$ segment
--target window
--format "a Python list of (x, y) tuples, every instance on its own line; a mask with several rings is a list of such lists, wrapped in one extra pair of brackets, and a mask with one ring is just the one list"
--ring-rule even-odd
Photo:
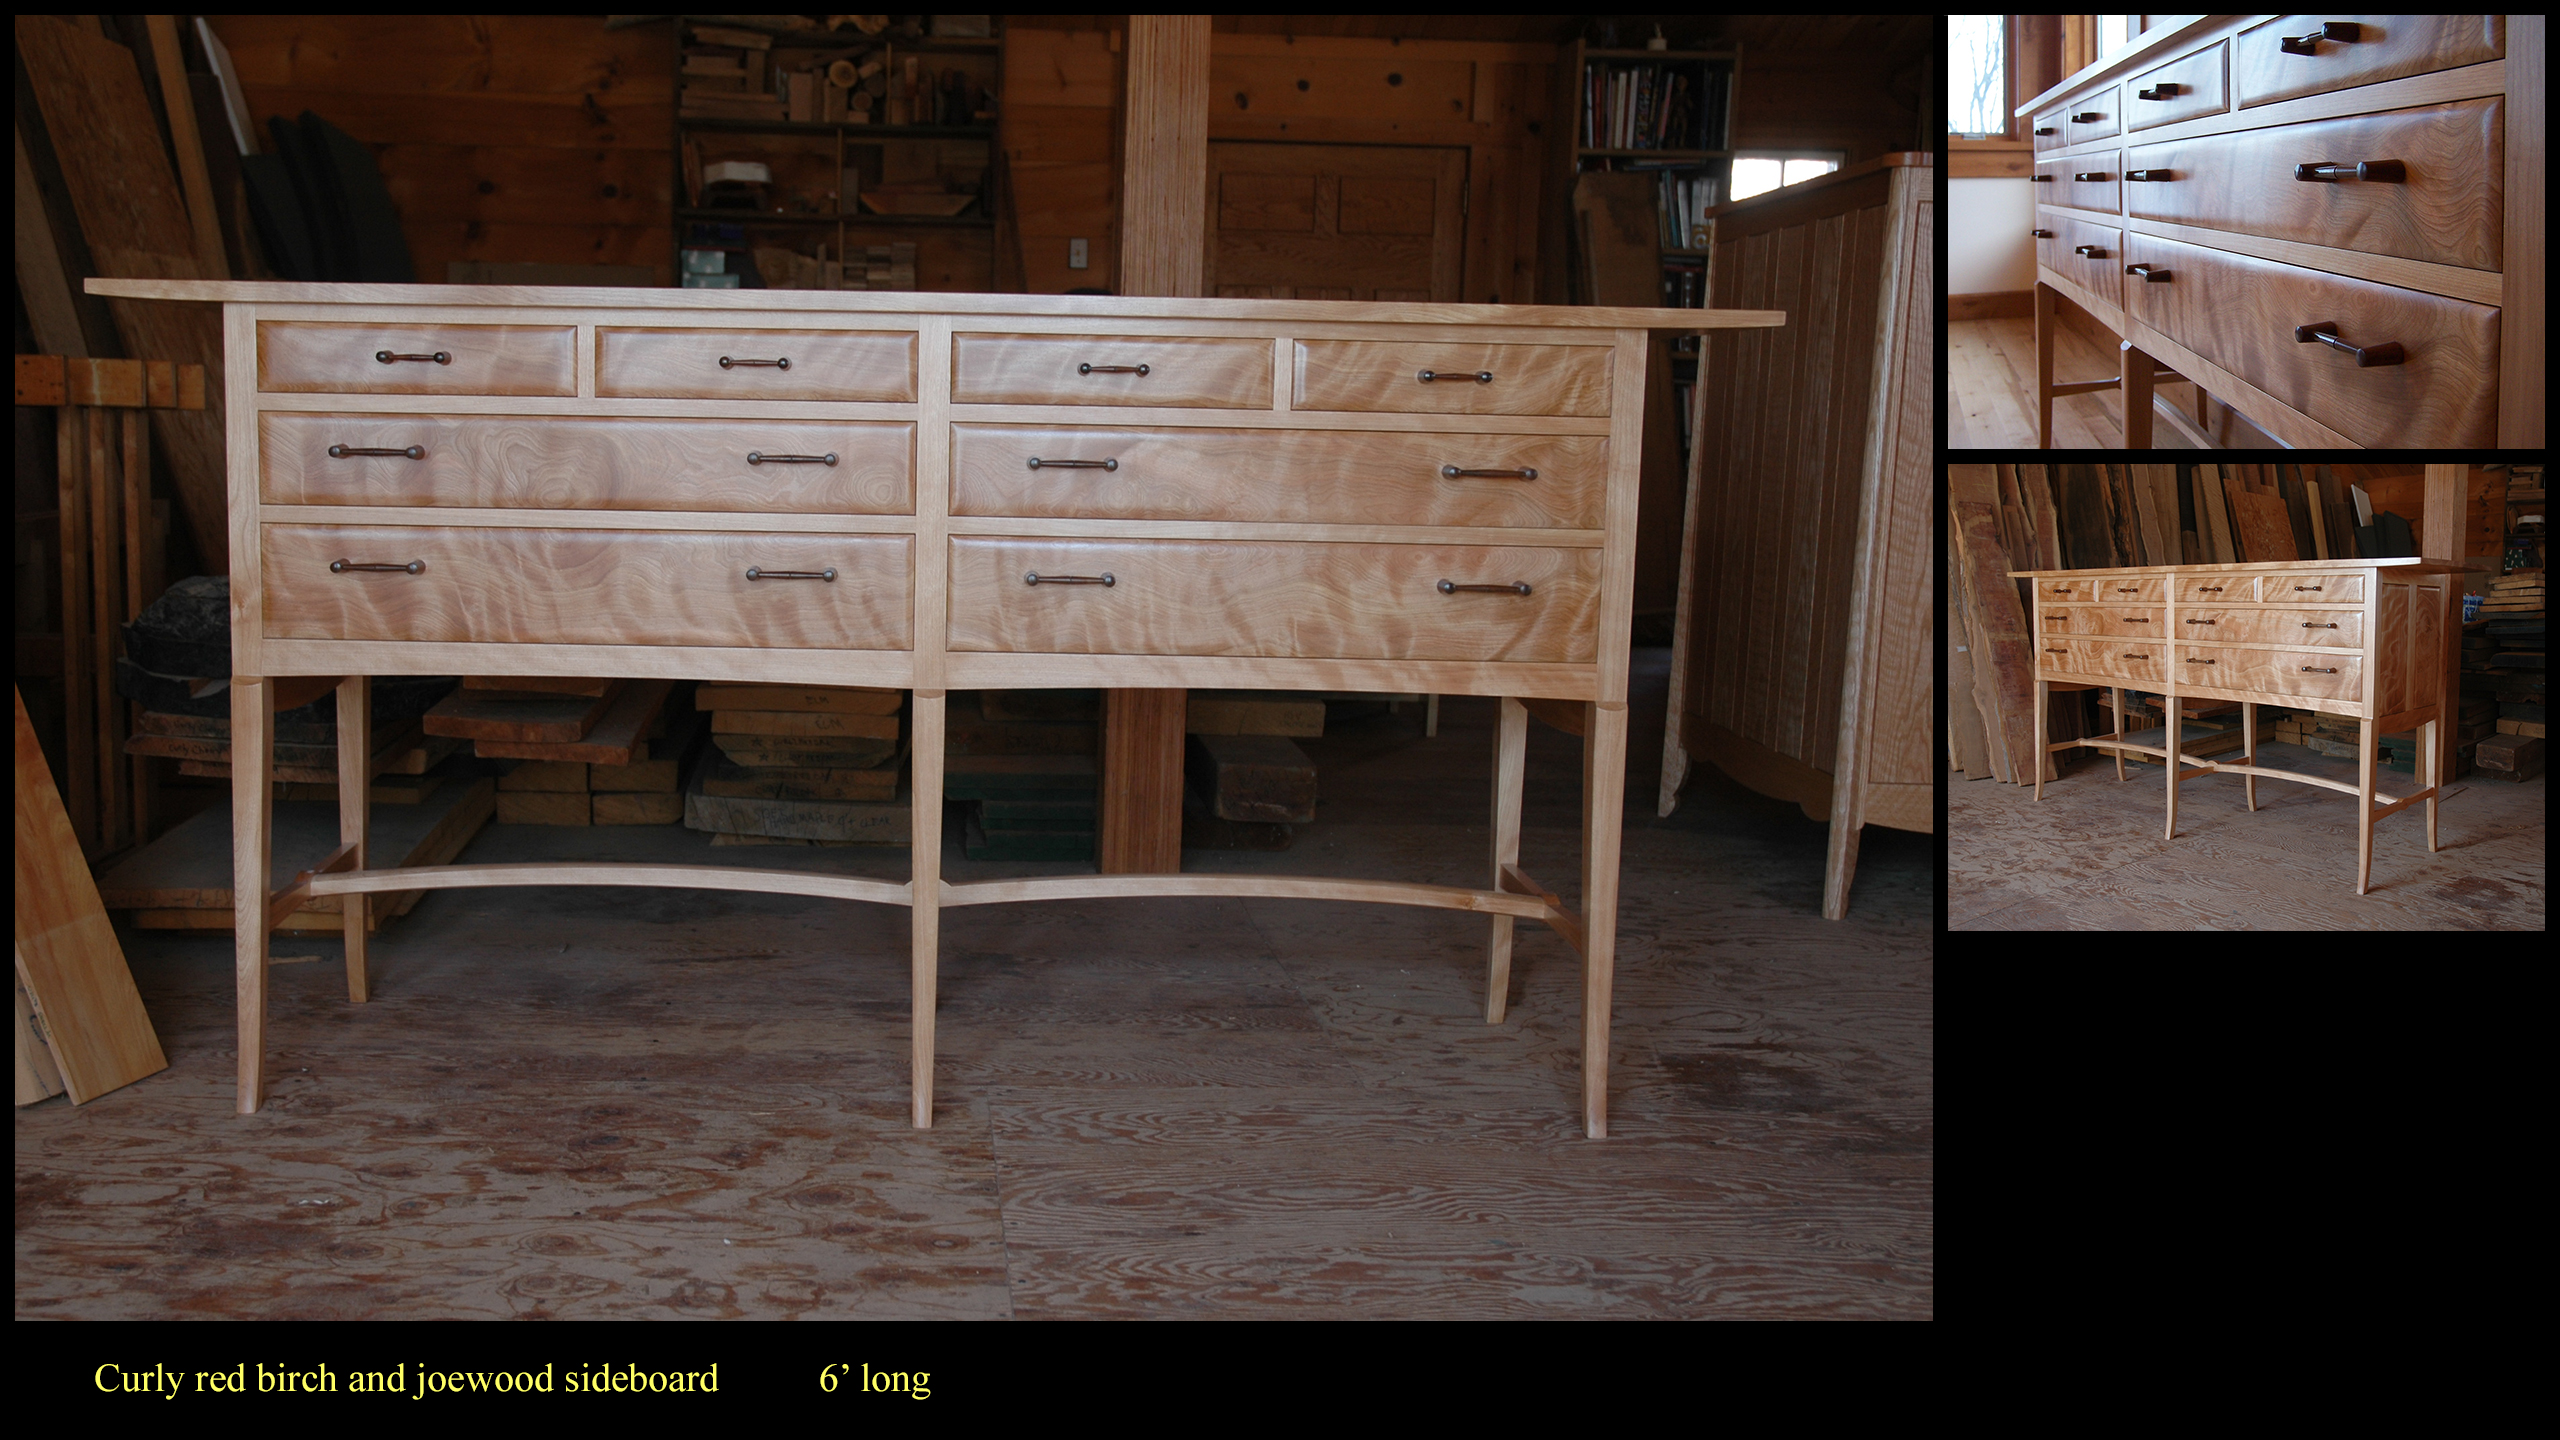
[(1734, 158), (1731, 181), (1732, 198), (1738, 200), (1838, 170), (1841, 163), (1840, 155), (1835, 153), (1824, 156), (1801, 156), (1739, 154)]
[(1950, 15), (1948, 19), (1948, 123), (1950, 136), (1970, 138), (2004, 138), (2010, 125), (2004, 42), (2005, 17), (1996, 15)]

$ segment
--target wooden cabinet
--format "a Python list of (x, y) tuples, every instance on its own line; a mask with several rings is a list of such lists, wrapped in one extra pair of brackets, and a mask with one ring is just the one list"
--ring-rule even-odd
[[(318, 893), (361, 908), (375, 892), (497, 884), (572, 883), (766, 891), (890, 903), (912, 911), (913, 1122), (930, 1124), (939, 922), (943, 907), (1089, 897), (1251, 895), (1421, 905), (1489, 916), (1487, 1018), (1505, 1013), (1514, 921), (1550, 922), (1584, 956), (1584, 1124), (1604, 1135), (1638, 456), (1650, 332), (1781, 325), (1779, 313), (1290, 301), (363, 286), (93, 280), (100, 295), (224, 302), (232, 373), (261, 379), (228, 391), (240, 1106), (256, 1109), (263, 1081), (267, 917)], [(343, 851), (279, 892), (266, 869), (274, 676), (339, 676), (340, 755), (362, 765), (368, 674), (665, 676), (912, 688), (913, 879), (903, 883), (748, 867), (618, 864), (367, 869), (363, 777), (343, 786)], [(1079, 875), (949, 884), (940, 875), (945, 690), (1092, 686), (1419, 690), (1503, 697), (1490, 863), (1481, 888), (1289, 875)], [(1517, 869), (1527, 697), (1581, 705), (1588, 777), (1580, 913)], [(350, 997), (364, 995), (363, 924), (350, 919)]]
[[(2124, 339), (2121, 387), (2128, 448), (2151, 445), (2155, 377), (2163, 366), (2293, 447), (2541, 446), (2544, 420), (2544, 22), (2541, 16), (2203, 17), (2168, 22), (2018, 108), (2039, 125), (2035, 222), (2038, 241), (2038, 444), (2050, 446), (2052, 399), (2098, 386), (2052, 380), (2054, 297), (2067, 298)], [(2060, 117), (2128, 109), (2126, 128)]]

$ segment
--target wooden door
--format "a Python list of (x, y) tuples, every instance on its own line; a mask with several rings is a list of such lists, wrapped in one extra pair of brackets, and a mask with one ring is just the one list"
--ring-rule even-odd
[(1227, 142), (1209, 145), (1205, 294), (1236, 297), (1375, 300), (1456, 301), (1461, 292), (1467, 152), (1464, 148)]

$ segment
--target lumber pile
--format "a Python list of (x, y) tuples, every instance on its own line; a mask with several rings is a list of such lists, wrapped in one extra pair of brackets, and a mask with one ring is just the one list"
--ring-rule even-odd
[(1291, 847), (1296, 826), (1314, 819), (1317, 777), (1313, 763), (1293, 741), (1323, 735), (1327, 704), (1324, 695), (1298, 692), (1192, 691), (1188, 696), (1183, 846), (1192, 849), (1279, 851)]
[(683, 792), (683, 824), (712, 833), (714, 845), (809, 843), (904, 845), (911, 843), (911, 805), (905, 792), (904, 691), (869, 687), (704, 683), (694, 692), (693, 709), (709, 718), (709, 745)]
[(675, 681), (577, 677), (465, 676), (460, 687), (426, 714), (428, 734), (470, 742), (477, 758), (513, 762), (498, 782), (497, 819), (502, 824), (581, 826), (593, 824), (670, 824), (682, 818), (682, 769), (698, 729)]
[(964, 803), (964, 851), (972, 860), (1065, 860), (1091, 862), (1096, 856), (1101, 696), (1097, 689), (954, 692), (947, 708), (946, 795)]

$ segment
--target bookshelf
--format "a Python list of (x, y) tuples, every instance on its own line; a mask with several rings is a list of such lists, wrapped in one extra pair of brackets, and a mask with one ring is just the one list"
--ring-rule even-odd
[(696, 288), (918, 289), (918, 271), (959, 276), (959, 288), (990, 288), (998, 196), (995, 143), (1002, 60), (1001, 20), (991, 20), (983, 37), (942, 34), (952, 17), (905, 17), (873, 33), (858, 27), (864, 16), (839, 29), (802, 28), (730, 16), (677, 16), (674, 30), (676, 85), (674, 238), (678, 284)]

